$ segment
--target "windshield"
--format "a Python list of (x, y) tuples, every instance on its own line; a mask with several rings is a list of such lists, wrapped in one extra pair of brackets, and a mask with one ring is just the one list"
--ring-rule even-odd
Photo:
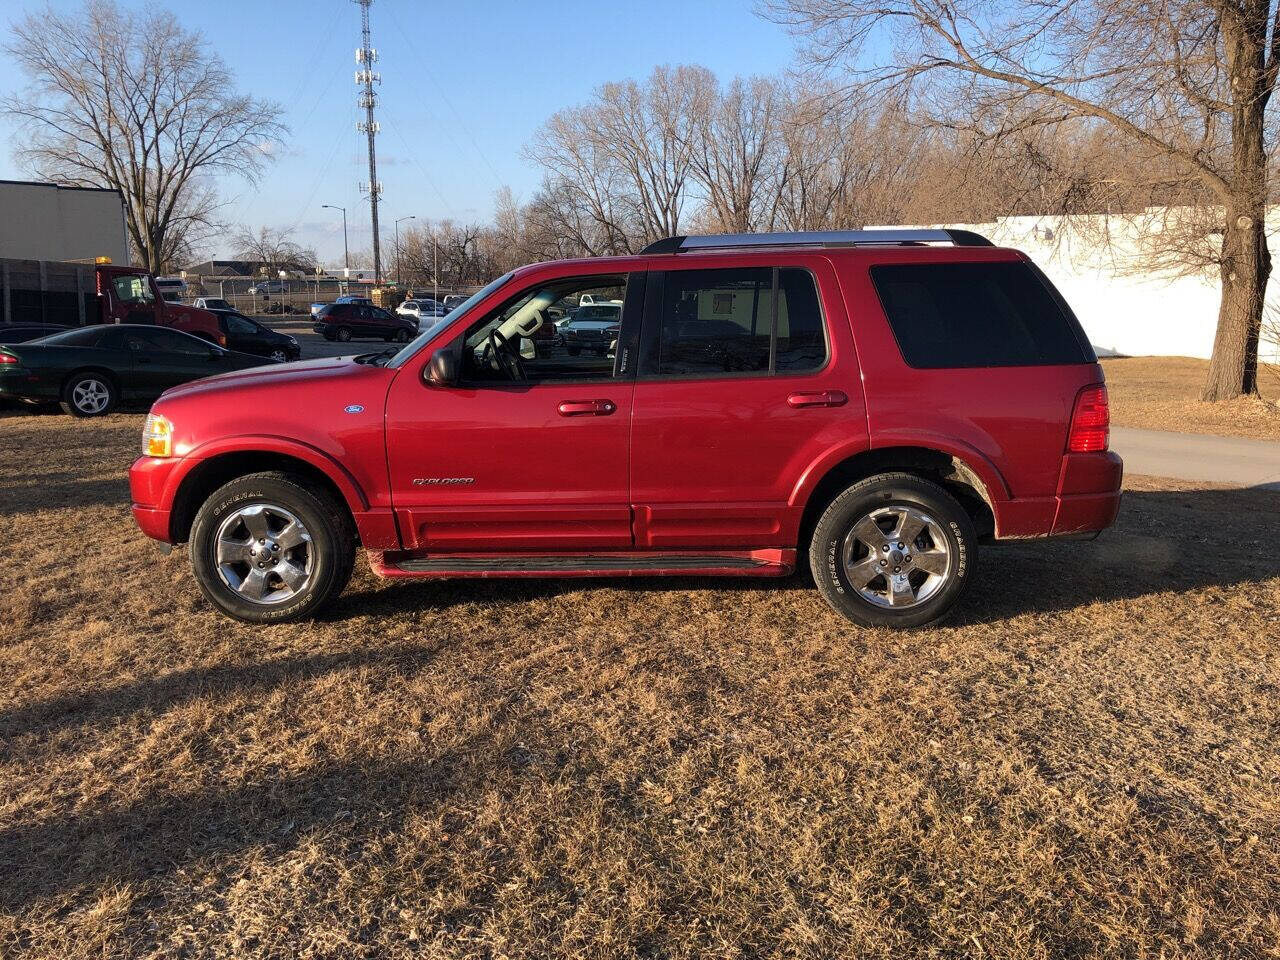
[(619, 319), (621, 312), (621, 306), (599, 305), (590, 305), (578, 308), (573, 317), (573, 321), (600, 320), (610, 321)]
[[(514, 273), (508, 273), (493, 281), (468, 298), (451, 312), (448, 319), (450, 323), (466, 313), (474, 306), (504, 285), (511, 279)], [(415, 354), (439, 329), (440, 324), (434, 324), (407, 344), (384, 364), (390, 367), (398, 367)]]

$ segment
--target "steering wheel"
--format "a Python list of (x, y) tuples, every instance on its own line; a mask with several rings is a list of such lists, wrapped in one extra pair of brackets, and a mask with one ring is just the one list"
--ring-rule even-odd
[(487, 352), (491, 352), (501, 370), (513, 381), (523, 381), (526, 376), (518, 354), (510, 350), (510, 344), (506, 337), (495, 327), (489, 332), (487, 347)]

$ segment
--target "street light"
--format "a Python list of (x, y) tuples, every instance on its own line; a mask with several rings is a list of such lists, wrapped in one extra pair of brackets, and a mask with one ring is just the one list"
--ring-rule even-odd
[(345, 207), (325, 204), (321, 208), (336, 209), (341, 210), (343, 217), (344, 247), (344, 267), (348, 280), (350, 267), (349, 262), (349, 253), (347, 235), (347, 220)]
[(398, 236), (398, 224), (404, 220), (411, 219), (416, 219), (415, 215), (410, 215), (394, 220), (395, 232), (396, 260), (396, 281), (399, 286), (402, 282), (400, 247)]

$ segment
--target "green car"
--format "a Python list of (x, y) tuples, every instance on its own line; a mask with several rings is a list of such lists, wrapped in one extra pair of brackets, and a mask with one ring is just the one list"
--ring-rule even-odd
[(74, 329), (12, 346), (4, 345), (4, 328), (0, 325), (0, 397), (36, 402), (57, 401), (67, 413), (80, 417), (101, 416), (124, 402), (152, 401), (168, 388), (197, 379), (278, 362), (267, 358), (229, 351), (196, 336), (163, 327), (144, 325), (98, 325)]

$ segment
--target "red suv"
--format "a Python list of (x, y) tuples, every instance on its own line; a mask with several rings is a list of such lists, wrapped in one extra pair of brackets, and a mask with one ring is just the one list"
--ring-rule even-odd
[(348, 341), (361, 338), (374, 338), (403, 343), (407, 342), (418, 332), (418, 325), (416, 321), (395, 314), (370, 304), (345, 302), (326, 305), (315, 313), (313, 327), (314, 331), (323, 335), (326, 340)]
[[(978, 542), (1096, 534), (1114, 521), (1120, 500), (1121, 460), (1108, 450), (1108, 398), (1093, 351), (1065, 302), (1026, 256), (962, 231), (918, 230), (668, 238), (631, 257), (542, 263), (502, 276), (403, 349), (232, 373), (171, 389), (154, 405), (131, 477), (133, 511), (145, 534), (168, 543), (189, 542), (196, 577), (206, 597), (234, 618), (263, 623), (307, 617), (344, 589), (360, 545), (381, 576), (429, 578), (679, 575), (786, 576), (805, 562), (825, 600), (856, 624), (909, 627), (935, 622), (951, 609), (971, 576)], [(606, 355), (533, 348), (540, 331), (586, 295), (623, 304), (616, 347)]]

